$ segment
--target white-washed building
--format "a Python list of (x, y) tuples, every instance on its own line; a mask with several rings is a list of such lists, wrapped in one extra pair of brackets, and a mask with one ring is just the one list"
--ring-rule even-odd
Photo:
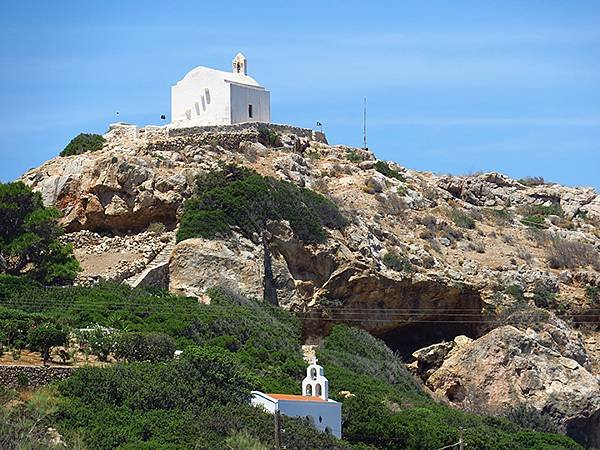
[(271, 413), (278, 411), (282, 414), (293, 417), (305, 417), (309, 423), (320, 431), (329, 433), (338, 438), (342, 437), (341, 409), (343, 404), (328, 398), (329, 381), (325, 378), (323, 367), (317, 364), (317, 360), (315, 359), (307, 368), (307, 373), (302, 385), (302, 395), (276, 394), (253, 391), (251, 401), (253, 405), (262, 407), (267, 411)]
[(247, 61), (244, 55), (238, 53), (232, 62), (232, 71), (228, 72), (200, 66), (193, 69), (171, 88), (171, 114), (172, 126), (193, 126), (228, 125), (246, 122), (270, 123), (270, 93), (251, 77), (247, 75)]

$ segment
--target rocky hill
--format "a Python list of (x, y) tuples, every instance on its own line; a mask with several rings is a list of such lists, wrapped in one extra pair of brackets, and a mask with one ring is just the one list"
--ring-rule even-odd
[[(306, 340), (316, 344), (336, 322), (357, 325), (380, 337), (407, 359), (408, 365), (437, 398), (464, 409), (487, 413), (499, 412), (508, 405), (527, 404), (552, 417), (559, 428), (586, 446), (600, 446), (600, 333), (600, 196), (592, 189), (566, 187), (531, 179), (518, 181), (497, 173), (453, 177), (411, 170), (394, 163), (379, 161), (370, 150), (329, 145), (323, 135), (294, 127), (246, 125), (222, 128), (184, 129), (115, 125), (109, 130), (103, 150), (69, 157), (58, 157), (25, 174), (21, 180), (42, 194), (45, 203), (63, 210), (62, 223), (84, 269), (79, 282), (88, 283), (103, 279), (162, 285), (173, 292), (207, 301), (206, 289), (222, 285), (250, 296), (265, 297), (303, 316)], [(299, 239), (286, 221), (270, 221), (261, 241), (238, 231), (224, 238), (196, 238), (180, 240), (171, 252), (172, 241), (183, 213), (185, 200), (194, 194), (197, 176), (220, 168), (230, 163), (319, 192), (334, 202), (348, 222), (343, 228), (327, 230), (326, 241), (307, 244)]]

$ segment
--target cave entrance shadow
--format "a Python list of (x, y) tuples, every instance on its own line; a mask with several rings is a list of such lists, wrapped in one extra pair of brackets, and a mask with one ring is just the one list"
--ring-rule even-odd
[(442, 322), (430, 321), (428, 322), (415, 322), (400, 326), (383, 334), (377, 336), (382, 340), (405, 361), (413, 360), (412, 353), (421, 348), (444, 341), (448, 342), (453, 340), (456, 336), (465, 335), (474, 339), (481, 336), (482, 331), (479, 324), (455, 322)]

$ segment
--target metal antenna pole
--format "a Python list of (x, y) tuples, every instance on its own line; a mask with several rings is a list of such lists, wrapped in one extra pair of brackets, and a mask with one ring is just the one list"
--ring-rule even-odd
[(363, 148), (367, 150), (367, 100), (365, 96), (364, 100), (363, 117)]

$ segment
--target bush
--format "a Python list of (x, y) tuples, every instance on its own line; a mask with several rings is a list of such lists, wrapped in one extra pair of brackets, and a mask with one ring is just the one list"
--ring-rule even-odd
[(462, 211), (454, 207), (450, 212), (450, 217), (453, 222), (458, 226), (462, 228), (471, 229), (475, 229), (475, 221), (469, 214)]
[(383, 161), (377, 161), (374, 166), (374, 169), (378, 172), (389, 178), (393, 178), (403, 182), (407, 179), (401, 174), (401, 173), (395, 170), (391, 169), (387, 163)]
[(134, 333), (126, 332), (121, 334), (116, 338), (115, 351), (115, 356), (120, 360), (125, 360), (130, 362), (141, 361), (149, 361), (154, 362), (161, 361), (165, 361), (173, 358), (176, 347), (175, 339), (163, 333)]
[(44, 365), (47, 365), (47, 363), (50, 358), (50, 351), (52, 347), (65, 345), (67, 341), (67, 334), (65, 330), (49, 323), (45, 323), (35, 327), (28, 332), (28, 339), (29, 345), (31, 349), (40, 351), (42, 354)]
[(97, 356), (100, 361), (106, 362), (109, 356), (114, 350), (116, 336), (111, 332), (112, 331), (99, 326), (97, 326), (90, 329), (76, 331), (75, 335), (79, 341), (80, 348), (84, 351), (89, 350), (89, 353)]
[(73, 281), (81, 268), (73, 255), (71, 246), (62, 244), (58, 239), (64, 232), (56, 223), (61, 214), (55, 209), (44, 207), (40, 193), (35, 193), (21, 182), (15, 182), (6, 184), (0, 183), (0, 249), (0, 259), (3, 263), (0, 267), (0, 272), (15, 275), (26, 274), (39, 281), (48, 284), (67, 284)]
[(259, 141), (265, 145), (273, 147), (281, 144), (278, 135), (276, 132), (265, 126), (259, 126), (258, 129), (259, 137)]
[(545, 181), (543, 177), (539, 176), (535, 176), (531, 177), (530, 176), (519, 179), (518, 182), (526, 186), (531, 186), (544, 185)]
[(529, 215), (522, 218), (521, 221), (525, 226), (541, 229), (547, 228), (547, 225), (546, 225), (544, 216), (538, 215)]
[(365, 159), (364, 155), (361, 154), (355, 150), (350, 150), (345, 154), (345, 158), (349, 161), (353, 163), (359, 163), (364, 161)]
[(534, 287), (533, 292), (533, 300), (536, 307), (541, 308), (555, 308), (557, 305), (556, 294), (547, 287), (542, 284), (539, 284)]
[(588, 285), (586, 287), (586, 296), (589, 301), (593, 304), (596, 304), (600, 302), (600, 288), (594, 286)]
[(393, 252), (388, 252), (383, 256), (382, 262), (388, 267), (396, 271), (401, 272), (410, 272), (413, 270), (412, 265), (410, 261), (407, 257), (397, 254)]
[(100, 134), (81, 133), (70, 141), (68, 145), (60, 152), (60, 156), (68, 156), (81, 154), (87, 152), (93, 152), (101, 149), (106, 141)]
[(147, 227), (147, 231), (153, 233), (157, 234), (164, 233), (166, 230), (164, 223), (158, 222), (153, 222)]
[(225, 441), (225, 448), (232, 450), (267, 450), (270, 448), (268, 446), (262, 443), (248, 432), (244, 430), (244, 431), (237, 432), (228, 437)]
[(508, 419), (517, 424), (526, 428), (532, 429), (539, 432), (558, 433), (558, 429), (549, 416), (542, 413), (532, 407), (522, 404), (507, 411), (506, 416)]
[(507, 225), (513, 223), (513, 216), (510, 210), (504, 209), (486, 208), (482, 211), (484, 215), (489, 218), (493, 221), (498, 225)]
[(565, 239), (553, 234), (549, 239), (550, 243), (547, 253), (548, 262), (551, 268), (557, 269), (562, 268), (573, 269), (581, 267), (591, 266), (597, 270), (600, 269), (600, 253), (590, 244)]
[(507, 294), (514, 298), (517, 302), (522, 303), (526, 302), (525, 301), (524, 292), (523, 288), (519, 285), (517, 284), (514, 284), (507, 286), (504, 291)]
[(197, 194), (186, 202), (177, 237), (178, 241), (194, 237), (213, 238), (229, 234), (232, 227), (236, 227), (247, 237), (256, 242), (266, 228), (267, 222), (273, 220), (287, 220), (296, 237), (306, 242), (321, 242), (327, 237), (323, 227), (340, 229), (347, 223), (335, 204), (321, 195), (308, 189), (300, 188), (289, 182), (277, 180), (271, 177), (264, 177), (252, 171), (234, 166), (226, 166), (223, 170), (209, 173), (199, 178), (197, 182)]
[(16, 348), (20, 349), (25, 347), (29, 330), (45, 323), (51, 322), (50, 317), (42, 314), (25, 312), (15, 309), (0, 308), (0, 329), (2, 333), (1, 343), (10, 348)]

